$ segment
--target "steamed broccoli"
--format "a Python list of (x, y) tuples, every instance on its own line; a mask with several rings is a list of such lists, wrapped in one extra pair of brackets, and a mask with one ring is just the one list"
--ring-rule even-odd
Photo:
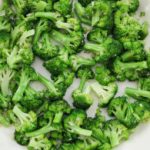
[(114, 98), (110, 103), (108, 109), (109, 114), (111, 115), (115, 115), (116, 118), (126, 126), (129, 128), (134, 128), (139, 124), (140, 120), (140, 118), (136, 112), (135, 112), (133, 107), (131, 103), (128, 102), (126, 97), (116, 97), (118, 98)]
[(109, 69), (104, 66), (97, 66), (95, 70), (95, 77), (98, 82), (103, 85), (107, 85), (111, 82), (114, 82), (115, 81), (115, 77), (114, 77)]
[(32, 111), (31, 111), (28, 113), (23, 112), (19, 106), (17, 105), (15, 105), (13, 109), (13, 113), (14, 113), (16, 117), (15, 128), (16, 126), (16, 131), (21, 132), (27, 132), (35, 130), (37, 127), (37, 115)]
[(99, 105), (102, 106), (106, 106), (109, 102), (115, 95), (118, 89), (118, 88), (117, 84), (112, 82), (113, 83), (110, 83), (106, 86), (102, 85), (97, 82), (93, 82), (95, 83), (91, 84), (91, 88), (93, 92), (94, 92), (98, 99)]
[(140, 78), (139, 81), (139, 85), (140, 89), (150, 91), (150, 77), (149, 76), (145, 78)]
[(90, 136), (92, 135), (92, 131), (91, 130), (87, 130), (81, 127), (83, 125), (85, 118), (86, 120), (86, 115), (84, 111), (83, 110), (75, 109), (73, 110), (72, 111), (67, 117), (66, 115), (66, 118), (64, 120), (64, 126), (65, 130), (71, 134), (86, 136)]
[(120, 42), (116, 40), (115, 40), (112, 38), (107, 38), (104, 42), (100, 44), (92, 43), (89, 42), (85, 43), (84, 48), (86, 50), (90, 52), (94, 53), (95, 57), (95, 60), (99, 62), (102, 62), (107, 61), (111, 58), (117, 56), (119, 53), (120, 55), (121, 49), (122, 51), (122, 46)]
[(90, 69), (86, 68), (84, 69), (80, 69), (78, 72), (78, 76), (81, 80), (80, 81), (79, 87), (73, 91), (72, 95), (73, 99), (73, 104), (78, 108), (86, 109), (90, 107), (92, 105), (93, 101), (92, 96), (91, 98), (89, 87), (85, 85), (87, 80), (90, 79), (92, 79), (94, 76), (93, 72)]
[(133, 80), (137, 80), (139, 77), (141, 72), (149, 68), (148, 67), (148, 66), (146, 61), (132, 62), (120, 62), (122, 61), (118, 58), (114, 61), (113, 65), (115, 74), (116, 74), (116, 78), (119, 80), (124, 81), (126, 79)]
[(130, 134), (130, 131), (123, 125), (117, 120), (110, 120), (106, 122), (104, 126), (104, 133), (110, 143), (112, 147), (114, 147), (118, 145), (119, 145), (122, 140), (127, 140)]

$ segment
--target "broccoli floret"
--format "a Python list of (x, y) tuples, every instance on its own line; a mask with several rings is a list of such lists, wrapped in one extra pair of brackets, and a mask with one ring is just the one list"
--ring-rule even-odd
[(31, 1), (33, 0), (28, 0), (28, 4), (29, 8), (32, 12), (38, 12), (47, 11), (51, 11), (52, 9), (52, 1), (51, 0), (47, 1), (41, 0), (37, 0)]
[(110, 144), (109, 143), (105, 143), (101, 145), (96, 149), (99, 150), (112, 150), (112, 148)]
[(93, 91), (98, 98), (99, 102), (99, 105), (102, 106), (106, 106), (109, 102), (115, 95), (118, 89), (118, 88), (117, 84), (112, 82), (113, 83), (110, 83), (106, 86), (102, 85), (97, 82), (95, 82), (91, 84), (92, 91)]
[(126, 97), (116, 97), (118, 98), (114, 98), (110, 103), (108, 109), (109, 114), (112, 115), (113, 115), (121, 122), (126, 126), (129, 128), (134, 128), (139, 124), (140, 120), (140, 118), (136, 112), (135, 112), (133, 107), (131, 103), (128, 102)]
[(64, 126), (65, 130), (71, 134), (86, 136), (90, 136), (92, 135), (92, 131), (91, 130), (87, 130), (81, 127), (83, 125), (85, 118), (86, 120), (86, 115), (84, 111), (83, 110), (75, 109), (64, 119)]
[(3, 66), (3, 68), (0, 68), (0, 88), (1, 92), (4, 97), (7, 96), (11, 95), (12, 94), (10, 89), (10, 85), (13, 77), (15, 75), (15, 71), (14, 71), (7, 66)]
[(110, 142), (111, 146), (114, 147), (118, 145), (119, 145), (122, 140), (127, 140), (129, 136), (130, 132), (126, 127), (117, 120), (110, 120), (106, 122), (104, 128), (104, 133), (107, 138)]
[(34, 90), (34, 89), (29, 86), (25, 89), (23, 96), (24, 97), (22, 97), (20, 102), (22, 106), (26, 108), (28, 110), (37, 110), (42, 104), (44, 100), (44, 95), (43, 91), (38, 91), (38, 92)]
[(54, 57), (58, 55), (59, 50), (58, 46), (54, 45), (51, 41), (51, 37), (50, 36), (48, 33), (43, 33), (39, 38), (39, 40), (35, 42), (34, 47), (34, 51), (35, 55), (36, 55), (45, 60), (47, 60)]
[(7, 107), (11, 106), (11, 97), (9, 96), (4, 96), (4, 95), (0, 93), (0, 108), (9, 108)]
[(58, 100), (60, 101), (56, 101), (49, 105), (49, 111), (53, 113), (54, 113), (54, 118), (53, 123), (60, 123), (62, 120), (63, 115), (65, 114), (69, 114), (71, 112), (71, 108), (67, 102), (63, 100)]
[(9, 110), (5, 109), (5, 111), (3, 107), (1, 110), (0, 108), (0, 124), (6, 127), (9, 127), (11, 124), (11, 120), (9, 116)]
[(32, 41), (32, 36), (34, 35), (35, 31), (33, 30), (28, 30), (30, 31), (25, 31), (20, 38), (17, 43), (17, 46), (14, 47), (10, 53), (7, 58), (7, 62), (10, 68), (17, 68), (20, 64), (24, 64), (29, 65), (33, 62), (33, 58), (34, 58), (32, 51), (32, 46), (30, 42)]
[(75, 76), (74, 72), (73, 72), (69, 70), (64, 70), (60, 75), (59, 73), (56, 77), (56, 75), (52, 75), (51, 77), (54, 81), (55, 85), (63, 94), (63, 96), (66, 92), (66, 91), (71, 84), (73, 83), (74, 77)]
[(107, 30), (103, 30), (99, 28), (94, 28), (93, 30), (88, 33), (87, 38), (88, 40), (94, 42), (99, 43), (103, 43), (106, 39), (108, 35), (108, 31)]
[(95, 60), (99, 62), (103, 62), (108, 60), (113, 57), (118, 56), (116, 55), (120, 54), (121, 50), (122, 50), (122, 46), (120, 42), (111, 38), (107, 38), (102, 44), (91, 43), (89, 42), (85, 43), (84, 48), (86, 50), (95, 54)]
[(132, 88), (127, 87), (125, 90), (125, 92), (127, 95), (136, 99), (141, 99), (139, 100), (144, 99), (142, 100), (146, 99), (144, 100), (150, 100), (150, 91), (140, 89)]
[(145, 78), (141, 78), (140, 77), (139, 82), (140, 89), (148, 91), (150, 91), (150, 77), (149, 76)]
[(104, 66), (97, 66), (95, 70), (95, 78), (100, 84), (104, 85), (108, 85), (110, 83), (115, 81), (115, 77), (112, 75), (110, 70)]
[(54, 3), (54, 10), (58, 11), (59, 13), (65, 16), (69, 14), (71, 11), (71, 1), (69, 0), (60, 0)]
[(117, 6), (121, 9), (120, 7), (126, 7), (127, 5), (128, 9), (129, 12), (134, 12), (138, 9), (139, 5), (139, 0), (121, 0), (117, 1)]
[(31, 138), (29, 144), (28, 145), (28, 149), (31, 150), (42, 150), (40, 149), (46, 150), (50, 150), (52, 146), (52, 144), (50, 140), (46, 137), (43, 135), (38, 135), (40, 136), (33, 137)]
[(122, 61), (126, 62), (131, 61), (141, 61), (146, 59), (146, 55), (144, 50), (144, 46), (142, 42), (140, 41), (128, 41), (128, 40), (123, 43), (125, 49), (129, 51), (124, 52), (121, 56)]
[(70, 49), (70, 53), (76, 53), (76, 51), (81, 44), (82, 44), (83, 40), (83, 36), (82, 32), (78, 31), (80, 32), (77, 32), (73, 31), (68, 34), (65, 34), (62, 32), (54, 30), (52, 30), (50, 34), (51, 34), (52, 39), (60, 44), (65, 47)]
[(85, 86), (86, 82), (88, 79), (92, 79), (94, 76), (93, 72), (89, 69), (87, 68), (83, 68), (85, 69), (80, 69), (78, 72), (78, 76), (81, 80), (80, 81), (79, 87), (73, 91), (72, 96), (74, 101), (73, 101), (74, 103), (73, 104), (78, 108), (86, 109), (90, 107), (92, 105), (93, 101), (92, 97), (91, 97), (89, 88), (87, 85), (87, 87)]
[(30, 139), (29, 138), (25, 136), (25, 134), (21, 132), (15, 131), (14, 136), (14, 138), (18, 144), (25, 146), (29, 145), (28, 144)]
[(24, 92), (29, 84), (31, 82), (29, 81), (38, 80), (38, 77), (36, 73), (33, 68), (29, 67), (24, 67), (21, 71), (20, 79), (18, 87), (14, 95), (13, 96), (12, 100), (15, 102), (17, 102), (21, 100), (23, 96)]
[(148, 66), (146, 61), (130, 62), (121, 62), (119, 58), (118, 58), (114, 61), (113, 65), (115, 74), (116, 74), (116, 78), (119, 80), (124, 81), (125, 79), (134, 80), (138, 79), (140, 75), (141, 72), (149, 68), (148, 67)]
[(21, 132), (27, 132), (35, 130), (37, 126), (37, 117), (36, 113), (35, 113), (32, 111), (31, 111), (28, 113), (23, 112), (19, 107), (18, 105), (15, 105), (13, 109), (13, 113), (15, 114), (16, 118), (15, 124), (16, 130), (16, 131)]
[(136, 19), (128, 14), (126, 9), (122, 9), (118, 10), (115, 14), (115, 28), (114, 33), (116, 38), (120, 40), (123, 38), (126, 38), (130, 40), (138, 40), (143, 39), (147, 36), (148, 32), (148, 28), (147, 23), (140, 24)]
[(11, 26), (10, 22), (7, 17), (6, 14), (6, 12), (4, 11), (0, 11), (1, 14), (0, 19), (0, 31), (10, 32), (11, 28)]
[(95, 60), (90, 58), (85, 58), (81, 56), (74, 55), (70, 56), (69, 60), (70, 58), (70, 63), (73, 70), (73, 71), (77, 71), (79, 68), (84, 67), (91, 67), (95, 65)]

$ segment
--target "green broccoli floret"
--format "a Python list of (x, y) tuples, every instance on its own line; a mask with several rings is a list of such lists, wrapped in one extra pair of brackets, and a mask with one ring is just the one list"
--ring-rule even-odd
[(146, 56), (143, 43), (140, 41), (127, 41), (129, 40), (123, 42), (124, 47), (127, 51), (122, 54), (121, 57), (122, 61), (126, 62), (131, 61), (141, 61), (146, 59)]
[(28, 110), (37, 110), (42, 104), (44, 100), (44, 95), (43, 91), (38, 91), (38, 92), (34, 90), (34, 89), (29, 86), (25, 89), (23, 96), (20, 101), (21, 105), (27, 109)]
[(61, 91), (63, 95), (67, 92), (66, 91), (71, 84), (73, 83), (74, 77), (75, 76), (74, 72), (73, 72), (69, 70), (64, 70), (60, 75), (59, 73), (56, 77), (56, 75), (52, 75), (51, 78), (52, 78), (54, 82), (56, 87)]
[(116, 38), (120, 40), (123, 38), (126, 38), (130, 40), (138, 40), (143, 39), (147, 36), (148, 32), (148, 28), (147, 23), (140, 24), (136, 19), (128, 14), (127, 11), (126, 7), (123, 9), (118, 10), (115, 14), (115, 19), (114, 24), (115, 22), (115, 28), (114, 33)]
[(149, 102), (145, 101), (144, 101), (138, 100), (140, 101), (137, 101), (134, 103), (133, 104), (134, 109), (135, 113), (139, 116), (141, 121), (146, 121), (150, 119), (150, 107)]
[(25, 136), (25, 134), (21, 132), (15, 131), (14, 136), (14, 138), (18, 144), (25, 146), (29, 145), (28, 144), (30, 139), (29, 138)]
[(128, 7), (128, 11), (131, 12), (135, 12), (139, 7), (139, 0), (121, 0), (117, 1), (117, 4), (116, 5), (121, 9), (120, 7)]
[(110, 103), (108, 109), (109, 115), (113, 115), (122, 123), (129, 128), (134, 128), (139, 124), (140, 120), (140, 118), (136, 112), (135, 112), (133, 107), (131, 103), (128, 102), (126, 97), (116, 97), (118, 98), (114, 98)]
[(31, 81), (38, 80), (38, 77), (36, 73), (33, 68), (29, 67), (24, 67), (21, 71), (20, 79), (18, 87), (14, 95), (13, 96), (12, 100), (15, 102), (17, 102), (21, 100), (23, 96), (24, 92), (29, 84), (30, 82)]
[(44, 1), (46, 0), (37, 0), (31, 1), (33, 0), (26, 0), (28, 1), (28, 5), (29, 9), (33, 12), (38, 12), (47, 11), (51, 11), (52, 9), (52, 1), (51, 0), (47, 1), (48, 0)]
[(23, 112), (19, 107), (18, 105), (15, 105), (13, 109), (13, 113), (15, 114), (16, 118), (15, 124), (16, 130), (16, 131), (21, 132), (27, 132), (35, 130), (37, 127), (37, 117), (36, 113), (35, 113), (32, 111), (31, 111), (28, 113)]
[(104, 66), (97, 66), (95, 70), (95, 78), (100, 84), (104, 85), (108, 85), (110, 83), (115, 81), (115, 77), (112, 75), (110, 70)]
[(53, 113), (54, 113), (54, 118), (53, 123), (60, 123), (62, 120), (63, 115), (65, 114), (69, 114), (71, 112), (71, 108), (67, 102), (63, 100), (58, 100), (60, 101), (56, 101), (52, 103), (49, 105), (49, 109), (48, 110)]
[(101, 145), (96, 149), (99, 150), (112, 150), (112, 148), (110, 144), (109, 143), (105, 143)]
[(80, 69), (78, 72), (78, 76), (81, 80), (80, 81), (79, 87), (73, 91), (72, 95), (73, 99), (73, 104), (78, 108), (86, 109), (90, 107), (92, 105), (93, 101), (92, 96), (91, 98), (89, 86), (87, 86), (85, 85), (87, 80), (90, 79), (92, 79), (94, 76), (93, 72), (89, 69), (87, 68), (83, 68), (85, 69)]
[(33, 62), (33, 58), (34, 58), (32, 51), (32, 44), (30, 43), (32, 40), (32, 36), (34, 35), (35, 31), (33, 30), (28, 30), (30, 31), (25, 31), (20, 38), (17, 43), (17, 46), (14, 47), (10, 53), (7, 58), (7, 62), (10, 68), (17, 68), (20, 64), (24, 64), (29, 65)]
[(91, 130), (87, 130), (81, 127), (84, 123), (84, 121), (86, 118), (86, 114), (83, 110), (75, 109), (67, 116), (66, 117), (64, 120), (64, 126), (65, 130), (71, 134), (86, 136), (90, 136), (92, 135), (92, 131)]
[(70, 52), (68, 53), (76, 53), (76, 52), (78, 48), (83, 42), (83, 35), (81, 31), (77, 32), (73, 31), (68, 34), (65, 34), (62, 32), (54, 30), (52, 30), (50, 34), (51, 34), (52, 39), (55, 39), (53, 40), (59, 43), (59, 44), (65, 47), (70, 49)]
[(14, 77), (15, 73), (15, 71), (11, 69), (7, 66), (2, 66), (4, 67), (0, 68), (0, 88), (1, 92), (4, 97), (7, 96), (11, 95), (12, 94), (10, 89), (10, 85), (13, 77)]
[(139, 82), (140, 89), (148, 91), (150, 91), (150, 77), (149, 76), (145, 78), (141, 78), (140, 77)]
[(108, 60), (113, 57), (118, 56), (116, 55), (120, 54), (121, 50), (122, 50), (122, 46), (120, 42), (111, 38), (107, 38), (102, 44), (91, 43), (89, 42), (85, 43), (84, 48), (86, 50), (95, 54), (95, 60), (99, 62), (103, 62)]
[(50, 150), (52, 146), (52, 144), (50, 140), (46, 137), (43, 135), (38, 135), (40, 136), (33, 137), (31, 138), (29, 143), (28, 146), (28, 150), (42, 150), (40, 149), (46, 150)]
[(130, 62), (121, 62), (119, 58), (118, 58), (114, 61), (113, 65), (115, 74), (116, 74), (116, 78), (119, 80), (124, 81), (125, 79), (134, 80), (138, 79), (140, 75), (141, 72), (149, 68), (148, 67), (148, 66), (146, 61)]
[(71, 66), (74, 72), (75, 71), (76, 71), (82, 67), (91, 67), (95, 65), (95, 60), (94, 59), (82, 57), (83, 56), (72, 55), (72, 57), (71, 55), (69, 59), (70, 61)]
[(35, 54), (36, 55), (45, 60), (47, 60), (54, 57), (58, 55), (59, 50), (58, 46), (55, 45), (51, 42), (51, 38), (49, 34), (47, 33), (43, 33), (39, 38), (39, 40), (35, 42), (33, 49)]
[(72, 7), (71, 3), (73, 3), (69, 0), (60, 0), (54, 3), (54, 10), (58, 11), (59, 13), (65, 16), (69, 14), (71, 11), (71, 5)]
[(147, 100), (150, 100), (150, 91), (140, 89), (132, 88), (127, 87), (125, 90), (125, 92), (127, 95), (136, 99), (139, 99), (142, 100), (140, 99), (145, 100), (143, 99)]
[(88, 33), (87, 38), (88, 40), (94, 42), (99, 43), (103, 43), (106, 39), (108, 36), (108, 31), (107, 30), (103, 30), (99, 28), (94, 28), (93, 30)]
[(4, 108), (4, 109), (9, 107), (10, 105), (11, 107), (11, 97), (9, 96), (4, 96), (4, 95), (0, 93), (0, 108)]
[(110, 83), (106, 86), (102, 85), (97, 82), (95, 82), (91, 84), (91, 88), (93, 92), (94, 92), (98, 99), (99, 105), (103, 107), (104, 106), (106, 106), (109, 102), (115, 95), (118, 89), (118, 87), (116, 83)]
[(11, 124), (11, 120), (9, 116), (9, 110), (5, 109), (5, 111), (3, 107), (1, 110), (0, 108), (0, 125), (2, 125), (6, 127), (9, 127)]
[(109, 141), (112, 147), (114, 147), (118, 145), (119, 145), (122, 140), (127, 140), (129, 136), (130, 132), (126, 127), (117, 120), (110, 120), (106, 122), (104, 128), (104, 133), (107, 138)]

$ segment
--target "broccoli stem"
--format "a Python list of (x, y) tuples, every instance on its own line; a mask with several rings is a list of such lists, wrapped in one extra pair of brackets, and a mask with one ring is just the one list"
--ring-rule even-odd
[(57, 21), (57, 18), (60, 17), (60, 14), (55, 12), (36, 12), (35, 15), (35, 17), (37, 17), (49, 19), (53, 21)]
[(144, 97), (150, 99), (150, 92), (148, 91), (137, 89), (127, 87), (125, 90), (125, 93), (130, 96), (132, 97), (139, 98)]
[(57, 114), (56, 112), (53, 122), (56, 123), (60, 123), (62, 119), (63, 115), (63, 112), (58, 112)]
[(91, 136), (92, 135), (92, 131), (91, 130), (87, 130), (82, 128), (78, 126), (73, 123), (70, 123), (70, 130), (73, 134), (74, 133), (85, 136)]
[(91, 52), (96, 52), (94, 53), (99, 52), (101, 52), (103, 54), (104, 49), (105, 51), (104, 47), (103, 47), (99, 44), (91, 43), (87, 42), (84, 46), (85, 49)]
[(85, 73), (82, 77), (80, 81), (80, 84), (78, 89), (81, 91), (83, 91), (85, 83), (86, 83), (87, 78), (87, 74)]
[(26, 136), (29, 137), (33, 137), (38, 136), (44, 134), (45, 134), (52, 131), (56, 131), (57, 129), (51, 126), (50, 127), (50, 123), (46, 126), (42, 127), (42, 128), (32, 132), (26, 133)]

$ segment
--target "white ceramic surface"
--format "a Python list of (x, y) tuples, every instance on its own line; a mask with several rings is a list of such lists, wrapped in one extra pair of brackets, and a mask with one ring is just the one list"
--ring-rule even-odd
[[(146, 123), (141, 125), (136, 129), (134, 134), (130, 136), (129, 140), (123, 143), (114, 150), (150, 150), (150, 122), (148, 122)], [(26, 148), (19, 145), (14, 141), (13, 137), (14, 129), (13, 127), (9, 128), (5, 128), (1, 126), (0, 127), (0, 150), (25, 150)], [(136, 15), (137, 18), (139, 18), (139, 15), (141, 11), (145, 11), (147, 16), (140, 18), (141, 21), (146, 20), (150, 23), (150, 0), (141, 0), (140, 8), (139, 9)], [(49, 79), (50, 79), (50, 75), (49, 74), (42, 66), (42, 61), (41, 61), (38, 59), (36, 59), (33, 65), (36, 69), (36, 70), (44, 75)], [(133, 83), (126, 82), (124, 83), (118, 83), (119, 85), (119, 90), (117, 95), (123, 95), (125, 87), (127, 86), (131, 86), (133, 87), (136, 85)], [(76, 87), (78, 84), (78, 80), (75, 80), (73, 85), (69, 88), (66, 96), (65, 97), (70, 104), (71, 102), (71, 93), (72, 89)], [(149, 35), (145, 40), (145, 46), (146, 50), (150, 50), (150, 34)], [(95, 108), (96, 108), (96, 101), (95, 104), (87, 111), (88, 115), (93, 116)], [(44, 87), (42, 86), (38, 83), (33, 83), (32, 86), (38, 88), (39, 90)], [(150, 33), (150, 28), (149, 27), (149, 31)]]

